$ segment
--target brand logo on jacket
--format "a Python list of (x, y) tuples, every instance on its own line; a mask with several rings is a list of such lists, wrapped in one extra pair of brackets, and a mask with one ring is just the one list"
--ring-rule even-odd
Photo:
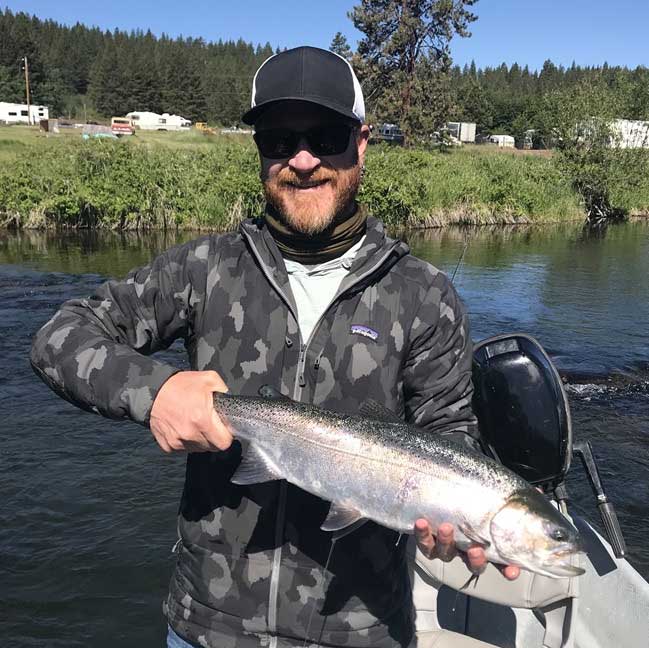
[(374, 341), (378, 340), (379, 333), (373, 329), (369, 327), (361, 325), (351, 325), (351, 333), (361, 335)]

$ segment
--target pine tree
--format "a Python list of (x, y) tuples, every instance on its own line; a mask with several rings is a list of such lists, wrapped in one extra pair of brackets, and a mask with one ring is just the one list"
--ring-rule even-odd
[(426, 122), (440, 125), (447, 117), (446, 109), (451, 106), (449, 80), (451, 63), (449, 46), (452, 35), (469, 36), (468, 25), (477, 17), (467, 9), (477, 0), (459, 0), (455, 2), (444, 0), (363, 0), (349, 14), (356, 28), (365, 35), (359, 43), (357, 55), (359, 71), (363, 77), (368, 95), (374, 102), (374, 109), (377, 114), (396, 117), (409, 139), (419, 131), (419, 136), (426, 136), (426, 132), (420, 130)]
[(345, 36), (341, 32), (337, 32), (331, 42), (329, 49), (333, 52), (341, 56), (347, 60), (351, 61), (353, 53), (351, 49)]

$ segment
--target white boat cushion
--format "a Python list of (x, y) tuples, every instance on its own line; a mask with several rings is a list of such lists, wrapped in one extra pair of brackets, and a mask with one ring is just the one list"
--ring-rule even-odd
[[(578, 578), (563, 578), (555, 579), (522, 570), (520, 575), (515, 581), (508, 581), (496, 566), (490, 563), (478, 580), (462, 592), (466, 595), (510, 607), (529, 608), (542, 608), (558, 601), (578, 595)], [(458, 557), (447, 563), (437, 559), (431, 560), (425, 557), (417, 547), (413, 537), (411, 536), (408, 549), (413, 583), (413, 600), (418, 613), (436, 609), (437, 591), (442, 584), (457, 590), (464, 586), (472, 575), (462, 559)], [(573, 564), (579, 565), (579, 557), (575, 556)]]

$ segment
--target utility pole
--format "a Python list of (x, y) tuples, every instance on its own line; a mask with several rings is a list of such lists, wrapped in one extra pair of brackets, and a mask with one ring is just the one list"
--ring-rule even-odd
[(26, 94), (28, 118), (28, 125), (32, 124), (31, 116), (30, 95), (29, 74), (28, 59), (26, 55), (23, 59), (24, 63), (25, 78), (26, 90)]

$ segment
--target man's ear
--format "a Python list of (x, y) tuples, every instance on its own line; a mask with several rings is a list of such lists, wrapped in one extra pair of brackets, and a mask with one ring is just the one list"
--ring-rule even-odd
[(361, 164), (365, 163), (364, 162), (364, 158), (366, 149), (368, 144), (370, 133), (370, 129), (366, 124), (362, 124), (358, 130), (356, 140), (358, 151), (358, 157)]

